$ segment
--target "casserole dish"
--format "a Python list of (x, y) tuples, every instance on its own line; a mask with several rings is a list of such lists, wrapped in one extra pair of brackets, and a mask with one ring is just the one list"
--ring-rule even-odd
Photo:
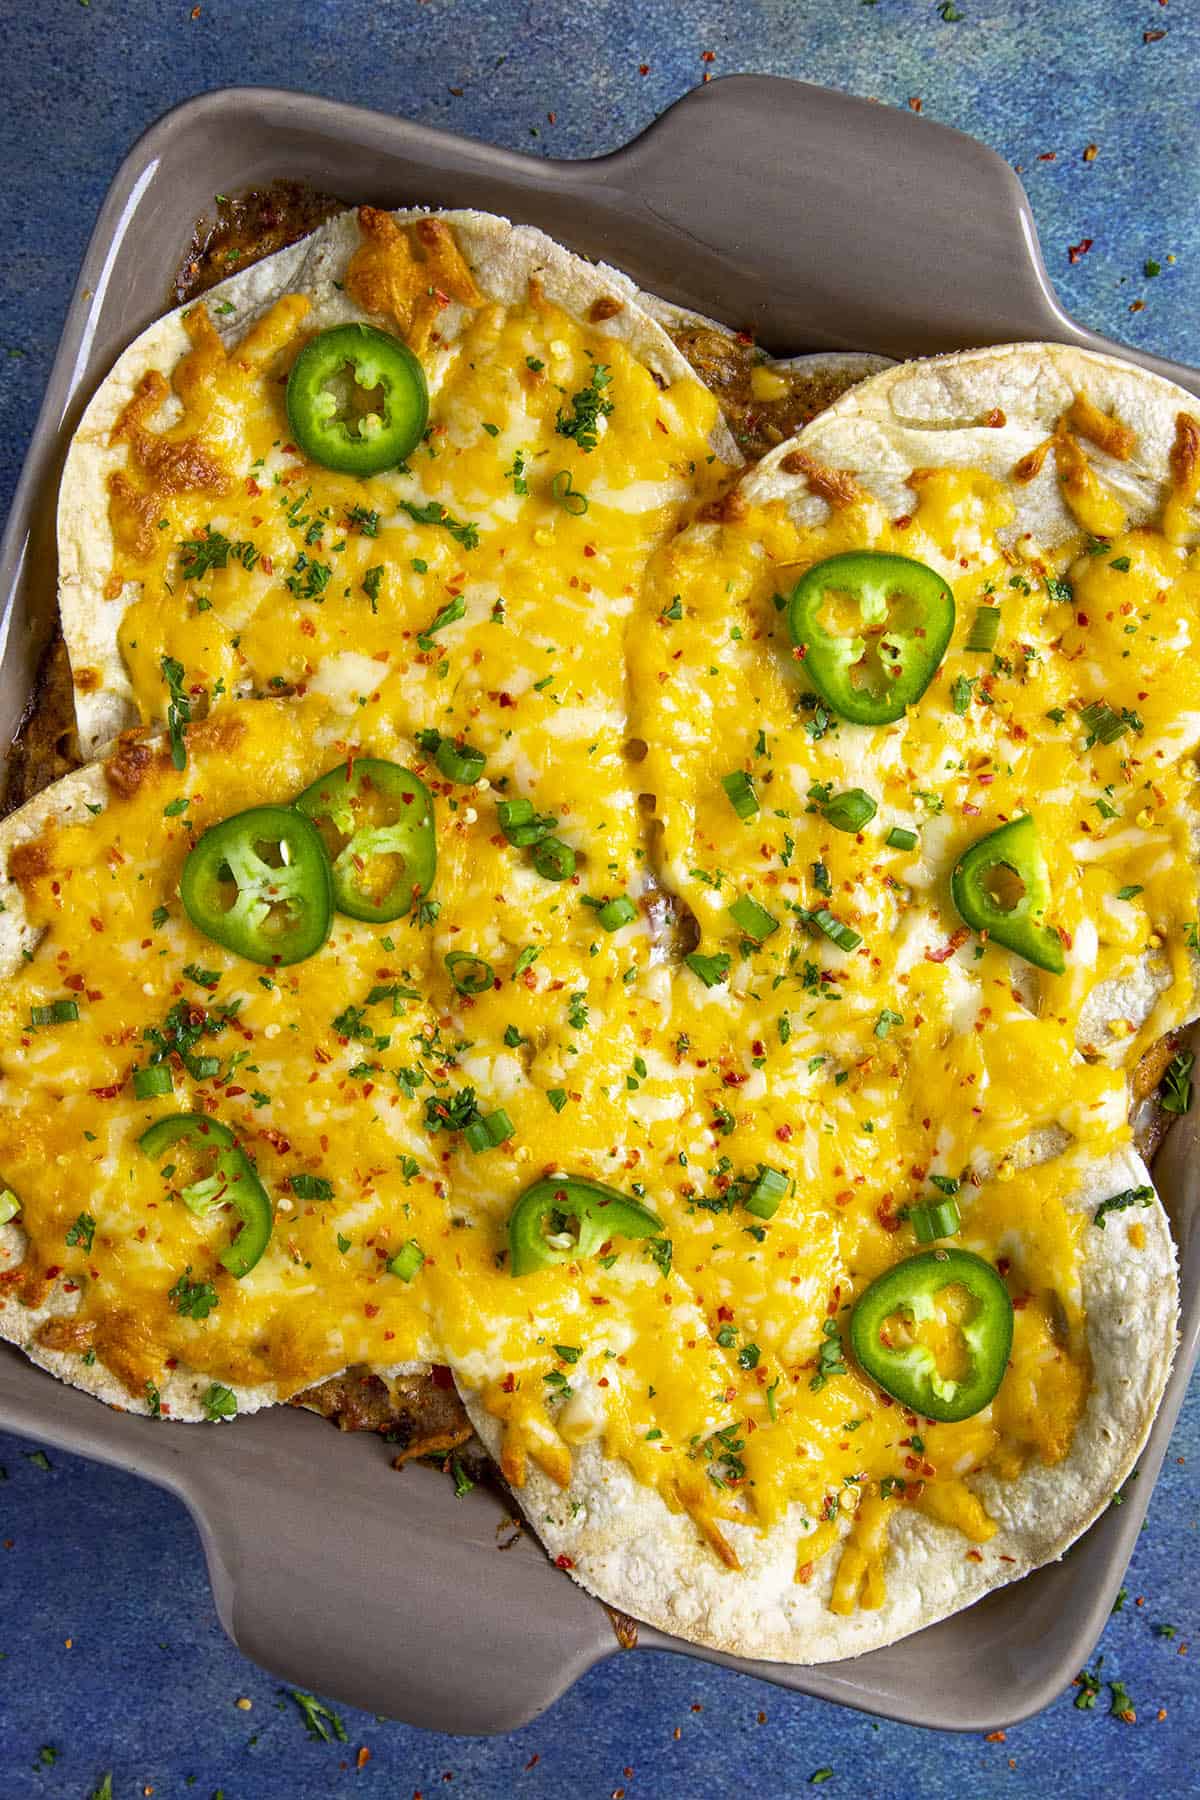
[[(141, 141), (117, 177), (89, 249), (5, 543), (2, 576), (9, 601), (0, 670), (0, 713), (11, 736), (53, 621), (53, 515), (60, 455), (96, 380), (127, 340), (161, 310), (164, 281), (213, 192), (288, 175), (380, 203), (480, 204), (554, 231), (577, 250), (614, 259), (651, 290), (751, 329), (773, 350), (862, 346), (902, 356), (1019, 336), (1098, 344), (1060, 312), (1030, 247), (1033, 233), (1015, 180), (989, 152), (954, 134), (795, 84), (739, 77), (692, 96), (629, 149), (589, 165), (541, 164), (335, 104), (244, 90), (211, 95), (174, 112)], [(8, 1425), (139, 1471), (177, 1491), (198, 1518), (223, 1620), (245, 1652), (305, 1685), (439, 1729), (504, 1730), (532, 1715), (617, 1642), (604, 1611), (561, 1580), (528, 1540), (496, 1556), (496, 1504), (479, 1490), (451, 1509), (443, 1485), (417, 1469), (399, 1483), (373, 1440), (334, 1438), (287, 1411), (240, 1422), (236, 1431), (178, 1437), (121, 1415), (104, 1415), (6, 1352), (0, 1363), (0, 1417)], [(1185, 1123), (1170, 1140), (1157, 1169), (1182, 1256), (1185, 1336), (1171, 1385), (1127, 1505), (1107, 1515), (1066, 1561), (899, 1646), (834, 1669), (740, 1665), (796, 1688), (904, 1719), (958, 1729), (994, 1729), (1039, 1708), (1075, 1673), (1104, 1621), (1135, 1536), (1195, 1350), (1199, 1254), (1189, 1240)], [(855, 195), (859, 233), (875, 275), (869, 295), (848, 309), (838, 285), (838, 186)], [(951, 296), (924, 295), (907, 321), (888, 299), (908, 292), (953, 231), (960, 277)], [(958, 237), (963, 162), (993, 196), (965, 257)], [(923, 239), (901, 220), (904, 195), (922, 196)], [(956, 190), (930, 205), (953, 149)], [(640, 1644), (669, 1649), (673, 1640), (643, 1629)], [(751, 185), (761, 200), (752, 219), (741, 211)], [(1194, 387), (1191, 371), (1153, 365)], [(380, 1584), (379, 1569), (403, 1570), (403, 1580)]]

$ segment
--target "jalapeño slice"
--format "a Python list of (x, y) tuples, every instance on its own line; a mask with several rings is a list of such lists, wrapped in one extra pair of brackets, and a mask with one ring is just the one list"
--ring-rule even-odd
[(369, 922), (382, 923), (402, 916), (431, 889), (436, 869), (436, 840), (432, 797), (422, 781), (402, 766), (382, 759), (360, 758), (329, 770), (299, 796), (294, 805), (317, 828), (332, 861), (334, 906), (340, 913)]
[(332, 876), (320, 834), (309, 820), (289, 807), (262, 806), (236, 814), (206, 830), (184, 863), (179, 890), (189, 918), (207, 937), (251, 961), (278, 966), (303, 960), (320, 948), (329, 933), (333, 908)]
[(590, 1180), (563, 1174), (542, 1178), (524, 1191), (509, 1218), (510, 1271), (515, 1277), (592, 1255), (611, 1237), (650, 1237), (662, 1233), (663, 1223), (648, 1207), (616, 1190)]
[(292, 434), (307, 457), (327, 468), (363, 477), (399, 466), (420, 441), (428, 419), (428, 390), (420, 362), (400, 339), (366, 324), (347, 324), (323, 331), (305, 346), (294, 363), (287, 385), (287, 411)]
[[(139, 1147), (151, 1160), (160, 1161), (170, 1152), (169, 1181), (185, 1172), (195, 1178), (172, 1190), (200, 1218), (227, 1204), (241, 1221), (240, 1230), (218, 1259), (237, 1280), (245, 1276), (262, 1257), (273, 1231), (273, 1211), (271, 1201), (246, 1153), (226, 1126), (204, 1114), (178, 1114), (159, 1120), (139, 1138)], [(186, 1160), (186, 1171), (178, 1166)]]
[[(854, 1307), (850, 1324), (851, 1347), (863, 1371), (884, 1391), (909, 1409), (935, 1421), (952, 1422), (967, 1418), (987, 1407), (999, 1388), (1007, 1366), (1013, 1331), (1013, 1307), (1006, 1286), (993, 1266), (979, 1256), (961, 1250), (941, 1249), (916, 1254), (881, 1275), (867, 1288)], [(941, 1359), (921, 1328), (932, 1327), (927, 1336), (941, 1336), (952, 1354)], [(951, 1303), (944, 1310), (937, 1305), (944, 1295)]]
[(954, 594), (948, 583), (929, 566), (905, 557), (870, 551), (844, 553), (817, 563), (804, 574), (792, 592), (788, 606), (789, 627), (803, 673), (824, 701), (844, 719), (869, 726), (898, 720), (924, 694), (944, 655), (955, 624)]
[(1065, 961), (1062, 941), (1057, 932), (1042, 921), (1051, 898), (1048, 870), (1032, 815), (1024, 815), (974, 841), (959, 859), (952, 874), (951, 891), (955, 907), (968, 925), (1038, 967), (1056, 974), (1064, 973)]

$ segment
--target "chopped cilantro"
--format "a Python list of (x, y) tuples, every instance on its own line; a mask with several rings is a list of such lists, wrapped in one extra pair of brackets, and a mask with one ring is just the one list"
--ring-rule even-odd
[(236, 1396), (232, 1389), (219, 1383), (212, 1383), (200, 1400), (207, 1422), (214, 1422), (235, 1417), (238, 1411)]
[(410, 516), (414, 522), (438, 526), (447, 531), (464, 549), (472, 550), (478, 546), (479, 539), (478, 528), (474, 523), (463, 523), (453, 518), (441, 504), (432, 500), (423, 508), (406, 501), (399, 501), (399, 508)]
[(85, 1253), (91, 1253), (96, 1227), (96, 1219), (89, 1212), (80, 1212), (65, 1234), (65, 1241), (68, 1246), (82, 1248)]
[(612, 376), (609, 366), (597, 363), (593, 367), (588, 384), (571, 397), (571, 416), (566, 416), (561, 408), (557, 412), (555, 429), (558, 434), (573, 439), (583, 453), (591, 453), (598, 445), (597, 425), (600, 419), (610, 416), (615, 409), (612, 400), (606, 397), (604, 390), (611, 384)]
[(211, 1281), (192, 1281), (190, 1263), (168, 1291), (168, 1298), (181, 1316), (201, 1320), (205, 1319), (219, 1306), (219, 1297)]

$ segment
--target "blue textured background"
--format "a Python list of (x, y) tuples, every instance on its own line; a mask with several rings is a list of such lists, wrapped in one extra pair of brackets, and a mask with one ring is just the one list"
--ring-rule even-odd
[[(902, 106), (919, 96), (926, 115), (974, 132), (1019, 167), (1031, 197), (1049, 268), (1068, 307), (1102, 333), (1200, 363), (1191, 268), (1200, 249), (1200, 142), (1194, 104), (1200, 29), (1185, 0), (1063, 0), (1006, 4), (974, 0), (765, 0), (738, 7), (706, 0), (497, 4), (482, 0), (202, 0), (0, 0), (6, 95), (0, 114), (0, 503), (9, 502), (86, 238), (113, 170), (136, 134), (171, 103), (213, 86), (259, 82), (310, 89), (543, 155), (590, 155), (618, 146), (704, 75), (748, 70), (800, 76)], [(309, 1742), (297, 1707), (225, 1642), (215, 1619), (196, 1533), (177, 1502), (131, 1478), (0, 1435), (0, 1800), (85, 1800), (111, 1769), (115, 1799), (316, 1800), (357, 1791), (392, 1800), (446, 1793), (464, 1800), (800, 1794), (826, 1768), (829, 1795), (1072, 1796), (1200, 1793), (1194, 1746), (1200, 1714), (1186, 1648), (1198, 1622), (1196, 1504), (1188, 1466), (1200, 1447), (1200, 1404), (1192, 1391), (1130, 1572), (1127, 1601), (1104, 1635), (1102, 1677), (1124, 1681), (1138, 1713), (1132, 1726), (1110, 1716), (1107, 1687), (1092, 1711), (1075, 1710), (1070, 1694), (1000, 1744), (873, 1722), (679, 1657), (643, 1654), (609, 1659), (541, 1720), (500, 1741), (445, 1739), (342, 1709), (347, 1743)], [(1094, 241), (1072, 266), (1068, 245)], [(403, 1593), (403, 1544), (392, 1577)]]

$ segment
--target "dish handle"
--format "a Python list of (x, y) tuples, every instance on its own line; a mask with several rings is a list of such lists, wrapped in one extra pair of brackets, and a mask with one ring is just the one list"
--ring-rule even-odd
[[(219, 1618), (244, 1654), (300, 1688), (436, 1730), (488, 1734), (509, 1731), (528, 1721), (617, 1645), (603, 1609), (555, 1570), (531, 1538), (515, 1534), (495, 1495), (481, 1485), (456, 1502), (445, 1475), (414, 1464), (397, 1473), (390, 1468), (378, 1436), (331, 1431), (300, 1411), (278, 1408), (205, 1433), (209, 1453), (178, 1488), (200, 1529)], [(519, 1660), (511, 1657), (512, 1634), (497, 1627), (515, 1616), (528, 1621)], [(445, 1644), (459, 1648), (454, 1682), (446, 1682)], [(478, 1596), (484, 1567), (488, 1589), (486, 1606)]]

